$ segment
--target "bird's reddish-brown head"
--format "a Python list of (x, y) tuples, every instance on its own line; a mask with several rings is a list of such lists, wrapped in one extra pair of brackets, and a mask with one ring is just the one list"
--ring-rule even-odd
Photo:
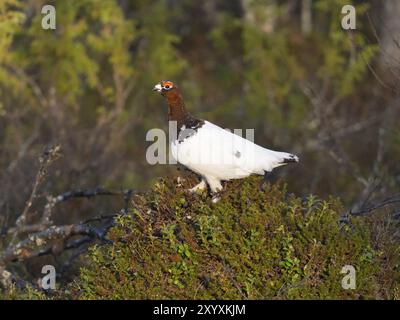
[(156, 91), (165, 97), (167, 97), (172, 96), (176, 94), (178, 90), (177, 86), (171, 81), (165, 80), (166, 81), (161, 81), (157, 84), (154, 86), (153, 91)]

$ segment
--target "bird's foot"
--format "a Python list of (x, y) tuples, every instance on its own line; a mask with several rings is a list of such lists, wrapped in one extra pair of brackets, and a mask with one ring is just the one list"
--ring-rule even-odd
[(213, 204), (214, 202), (214, 204), (220, 201), (221, 200), (221, 196), (220, 193), (215, 193), (214, 195), (213, 193), (212, 200), (211, 200)]
[(212, 201), (213, 203), (217, 203), (221, 198), (220, 196), (223, 189), (223, 187), (220, 180), (215, 178), (210, 177), (206, 177), (207, 182), (210, 187), (210, 189), (212, 197)]
[(205, 190), (207, 186), (205, 181), (203, 179), (202, 181), (192, 188), (188, 190), (191, 193), (197, 193), (199, 191), (203, 191)]
[(178, 187), (182, 187), (182, 183), (184, 182), (184, 179), (179, 176), (176, 178), (177, 186)]

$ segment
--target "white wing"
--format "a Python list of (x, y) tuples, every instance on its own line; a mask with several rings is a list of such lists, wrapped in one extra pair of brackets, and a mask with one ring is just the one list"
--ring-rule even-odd
[(211, 176), (223, 180), (242, 178), (247, 176), (253, 173), (258, 174), (262, 174), (266, 171), (270, 171), (277, 166), (284, 165), (285, 159), (295, 159), (293, 155), (287, 153), (274, 151), (263, 148), (250, 141), (217, 126), (205, 120), (205, 125), (198, 129), (196, 133), (188, 137), (181, 142), (176, 141), (171, 144), (171, 153), (176, 160), (190, 169), (206, 177)]

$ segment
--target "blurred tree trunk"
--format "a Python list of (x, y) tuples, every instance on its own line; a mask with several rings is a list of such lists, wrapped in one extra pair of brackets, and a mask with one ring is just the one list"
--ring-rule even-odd
[(302, 0), (301, 17), (301, 27), (302, 33), (306, 35), (312, 32), (312, 0)]
[(381, 63), (384, 68), (390, 68), (394, 66), (399, 66), (400, 56), (400, 0), (386, 0), (384, 1), (379, 1), (380, 5), (383, 6), (382, 17), (380, 22), (381, 54)]
[(241, 0), (244, 13), (244, 17), (246, 21), (250, 24), (258, 27), (265, 33), (273, 33), (275, 29), (276, 25), (277, 15), (277, 0), (267, 0), (261, 3), (251, 0)]
[(218, 3), (215, 1), (206, 1), (202, 3), (202, 6), (205, 14), (205, 18), (209, 23), (213, 25), (216, 22), (218, 15), (219, 12), (217, 6)]

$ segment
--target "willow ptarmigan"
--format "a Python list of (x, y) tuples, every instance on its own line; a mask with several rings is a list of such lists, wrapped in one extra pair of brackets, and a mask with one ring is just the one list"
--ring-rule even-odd
[(155, 86), (153, 90), (158, 92), (167, 99), (169, 110), (169, 121), (176, 121), (178, 130), (177, 137), (170, 145), (172, 155), (176, 161), (202, 177), (201, 182), (189, 191), (205, 190), (207, 182), (213, 194), (222, 190), (221, 181), (244, 178), (252, 174), (266, 175), (275, 168), (291, 162), (299, 162), (298, 156), (289, 153), (273, 151), (257, 145), (252, 142), (207, 121), (195, 118), (186, 110), (182, 96), (178, 87), (170, 81), (162, 81)]

